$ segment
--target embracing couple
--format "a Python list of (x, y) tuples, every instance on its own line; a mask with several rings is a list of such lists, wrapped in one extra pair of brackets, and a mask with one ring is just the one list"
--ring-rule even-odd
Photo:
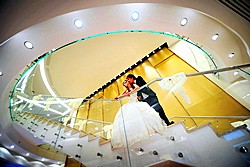
[[(111, 140), (113, 147), (120, 147), (124, 146), (127, 141), (128, 143), (126, 144), (131, 145), (141, 140), (149, 138), (150, 135), (157, 133), (164, 135), (166, 134), (166, 128), (162, 122), (162, 120), (167, 124), (165, 125), (170, 125), (174, 123), (173, 121), (169, 122), (162, 107), (159, 103), (158, 99), (154, 91), (147, 87), (141, 89), (139, 88), (146, 84), (143, 78), (139, 76), (136, 78), (133, 74), (129, 74), (123, 84), (126, 88), (124, 92), (120, 95), (114, 99), (118, 99), (122, 97), (129, 96), (130, 101), (126, 104), (121, 107), (117, 113), (114, 120), (113, 127), (112, 136)], [(125, 128), (126, 133), (123, 132)], [(126, 136), (127, 140), (123, 137)]]

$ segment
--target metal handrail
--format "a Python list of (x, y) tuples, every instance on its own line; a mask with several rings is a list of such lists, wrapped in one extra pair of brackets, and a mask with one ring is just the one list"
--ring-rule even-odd
[[(196, 75), (212, 74), (210, 73), (216, 74), (217, 72), (221, 72), (233, 70), (237, 69), (250, 67), (250, 62), (249, 64), (245, 64), (236, 66), (232, 66), (218, 69), (210, 70), (199, 72), (187, 74), (186, 75), (185, 73), (186, 77), (198, 76)], [(147, 87), (155, 82), (160, 81), (164, 78), (157, 78), (153, 80), (142, 86), (137, 90), (136, 90), (131, 94), (135, 93), (144, 88)], [(113, 101), (117, 99), (105, 98), (107, 99), (102, 99), (88, 98), (83, 99), (86, 101), (91, 100), (98, 100)], [(122, 98), (118, 98), (118, 99), (122, 99), (125, 97), (120, 97)]]
[[(210, 70), (199, 72), (187, 74), (185, 74), (187, 78), (188, 77), (197, 76), (197, 75), (212, 74), (210, 73), (216, 74), (217, 72), (221, 72), (233, 70), (237, 69), (250, 67), (250, 62), (249, 64), (245, 64), (236, 66), (232, 66), (218, 69)], [(132, 93), (132, 94), (139, 91), (140, 90), (146, 87), (147, 87), (155, 82), (160, 81), (164, 78), (157, 78), (153, 80), (142, 86), (137, 90)], [(121, 99), (125, 97), (120, 97), (122, 98), (118, 98)]]

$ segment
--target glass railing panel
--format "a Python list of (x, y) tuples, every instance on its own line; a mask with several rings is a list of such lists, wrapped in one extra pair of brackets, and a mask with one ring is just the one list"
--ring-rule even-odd
[[(157, 97), (159, 102), (163, 109), (167, 118), (168, 118), (170, 122), (172, 121), (176, 122), (181, 121), (183, 120), (177, 118), (171, 119), (171, 117), (176, 116), (188, 116), (190, 115), (187, 109), (189, 104), (178, 94), (174, 92), (170, 92), (173, 90), (170, 90), (170, 91), (162, 89), (158, 82), (155, 82), (149, 86), (150, 89), (154, 91)], [(191, 127), (195, 125), (195, 123), (194, 121), (189, 119), (190, 120), (186, 120), (186, 124), (187, 124)]]
[(73, 128), (80, 131), (82, 130), (89, 133), (109, 139), (110, 139), (111, 127), (112, 122), (116, 113), (120, 107), (121, 103), (120, 101), (112, 99), (103, 100), (101, 99), (91, 99), (83, 101), (83, 99), (72, 99), (60, 97), (45, 96), (39, 95), (28, 95), (20, 91), (16, 91), (13, 95), (11, 101), (11, 112), (14, 119), (16, 115), (21, 114), (26, 112), (31, 114), (45, 120), (51, 120), (51, 124), (55, 123), (59, 123), (63, 125), (67, 125), (68, 127)]
[(73, 115), (75, 111), (79, 106), (83, 100), (82, 98), (74, 99), (75, 98), (56, 97), (44, 95), (38, 94), (40, 95), (31, 95), (17, 90), (12, 94), (11, 103), (11, 114), (15, 114), (15, 112), (20, 112), (27, 111), (34, 114), (43, 116), (49, 118), (47, 119), (52, 119), (52, 118), (57, 121), (60, 122), (61, 120), (55, 118), (62, 116), (69, 115)]
[(219, 83), (217, 84), (226, 90), (225, 91), (235, 98), (238, 101), (243, 105), (249, 109), (250, 109), (250, 68), (248, 67), (246, 68), (239, 68), (229, 71), (222, 72), (218, 74), (219, 76), (219, 78), (212, 78), (215, 83)]
[[(78, 112), (89, 112), (86, 115), (87, 119), (81, 118), (72, 118), (74, 121), (73, 127), (81, 131), (80, 134), (83, 132), (89, 134), (89, 139), (93, 138), (100, 137), (102, 142), (107, 142), (112, 139), (112, 135), (113, 125), (114, 118), (117, 113), (117, 112), (121, 107), (121, 101), (112, 99), (87, 99), (89, 100), (84, 100), (84, 101), (78, 109)], [(127, 149), (123, 147), (117, 150), (116, 154), (120, 156), (122, 158), (122, 162), (118, 159), (114, 162), (109, 162), (112, 163), (116, 163), (119, 167), (119, 164), (123, 166), (129, 166), (129, 159), (125, 158), (128, 157)], [(100, 150), (96, 150), (96, 152), (100, 152)], [(110, 141), (110, 145), (112, 146), (112, 144)], [(104, 152), (103, 154), (108, 154)], [(79, 113), (77, 114), (79, 117)]]
[[(90, 134), (94, 137), (101, 137), (112, 141), (113, 133), (113, 124), (120, 107), (131, 103), (128, 97), (117, 100), (111, 99), (79, 99), (60, 97), (56, 97), (41, 95), (35, 95), (16, 89), (11, 98), (10, 107), (13, 119), (19, 114), (22, 114), (27, 112), (38, 116), (37, 119), (41, 119), (48, 127), (52, 125), (52, 128), (57, 135), (51, 136), (51, 144), (54, 148), (60, 146), (61, 134), (72, 136), (72, 131), (80, 131), (83, 133)], [(185, 127), (189, 129), (201, 126), (210, 122), (216, 133), (222, 133), (233, 128), (233, 123), (240, 121), (243, 122), (250, 117), (249, 110), (240, 103), (229, 94), (202, 75), (199, 76), (190, 77), (181, 85), (174, 87), (179, 84), (174, 84), (172, 88), (168, 90), (164, 89), (160, 86), (159, 82), (155, 82), (148, 87), (156, 93), (160, 104), (169, 120), (176, 122), (183, 122)], [(138, 124), (133, 124), (133, 128), (125, 123), (133, 118), (126, 115), (129, 112), (135, 112), (137, 104), (129, 109), (121, 110), (121, 117), (120, 125), (124, 131), (122, 135), (122, 139), (126, 143), (122, 147), (125, 151), (128, 163), (135, 165), (143, 164), (140, 162), (136, 162), (134, 157), (141, 156), (149, 156), (153, 155), (154, 148), (143, 148), (144, 152), (139, 149), (143, 140), (137, 141), (133, 144), (127, 142), (130, 131), (139, 127)], [(243, 91), (241, 98), (247, 102), (250, 97), (248, 91), (249, 84), (245, 84), (245, 87), (240, 87), (236, 84), (249, 83), (247, 76), (236, 78), (231, 90), (237, 88)], [(39, 136), (46, 136), (46, 130), (37, 128), (35, 124), (30, 123), (27, 119), (23, 119), (22, 124), (29, 124), (31, 134), (33, 129), (40, 130)], [(160, 132), (153, 134), (154, 140), (161, 144)], [(153, 157), (155, 162), (160, 161), (158, 156)], [(250, 69), (244, 69), (244, 74), (248, 74)], [(64, 128), (70, 128), (70, 132), (65, 132)], [(166, 140), (171, 140), (167, 133)], [(162, 148), (157, 148), (158, 151), (163, 151)], [(168, 128), (161, 121), (163, 127)], [(179, 142), (182, 142), (181, 138), (177, 138)], [(247, 116), (245, 117), (238, 117), (236, 116)], [(231, 72), (233, 75), (236, 71)], [(78, 154), (82, 153), (79, 150)], [(146, 160), (144, 165), (147, 165)], [(138, 134), (143, 133), (139, 131)], [(239, 73), (243, 71), (241, 69)], [(153, 111), (154, 112), (159, 115), (157, 112)]]
[[(240, 120), (242, 119), (237, 116), (246, 116), (245, 119), (250, 117), (249, 109), (240, 103), (237, 98), (233, 98), (232, 95), (225, 91), (209, 80), (209, 79), (202, 75), (192, 77), (188, 77), (184, 83), (178, 87), (178, 83), (174, 84), (172, 88), (168, 89), (162, 89), (159, 82), (152, 83), (149, 87), (156, 92), (158, 99), (164, 110), (168, 118), (176, 122), (185, 119), (185, 125), (189, 128), (211, 122), (215, 125), (214, 127), (216, 131), (220, 133), (227, 130), (232, 128), (230, 122)], [(188, 119), (189, 116), (202, 116), (198, 119)], [(247, 92), (249, 89), (244, 89), (243, 85), (241, 88)], [(217, 119), (217, 117), (223, 117), (223, 119)], [(247, 93), (245, 93), (245, 98), (247, 97)], [(235, 119), (229, 118), (235, 116)], [(249, 82), (248, 80), (243, 82)], [(245, 86), (245, 87), (249, 86), (249, 84)], [(206, 118), (206, 116), (209, 117), (211, 118)], [(204, 119), (202, 118), (204, 115)]]
[[(121, 101), (108, 99), (109, 100), (92, 99), (90, 100), (85, 100), (82, 104), (77, 107), (73, 104), (65, 103), (71, 106), (71, 110), (68, 115), (63, 116), (59, 114), (55, 115), (47, 115), (48, 111), (44, 111), (44, 108), (36, 105), (32, 106), (32, 110), (27, 110), (27, 112), (21, 109), (19, 112), (16, 112), (20, 104), (24, 102), (25, 108), (32, 102), (27, 100), (18, 104), (12, 105), (12, 111), (17, 118), (22, 120), (23, 125), (27, 126), (29, 132), (43, 141), (51, 145), (52, 146), (47, 148), (55, 151), (64, 152), (69, 155), (73, 156), (77, 159), (82, 155), (91, 157), (86, 158), (90, 163), (97, 153), (103, 151), (100, 148), (94, 151), (90, 150), (88, 151), (95, 153), (94, 155), (85, 155), (86, 149), (91, 149), (94, 147), (89, 148), (82, 145), (91, 145), (96, 146), (96, 142), (104, 143), (111, 139), (112, 134), (112, 122), (107, 122), (103, 121), (105, 116), (106, 117), (112, 116), (113, 118), (120, 106)], [(114, 156), (114, 162), (109, 163), (115, 163), (119, 166), (129, 166), (128, 158), (127, 160), (128, 155), (125, 148), (120, 148)], [(86, 115), (88, 119), (75, 117), (75, 116), (79, 116), (78, 112), (82, 112), (83, 111), (88, 112)], [(33, 116), (25, 119), (16, 116), (19, 114), (24, 114), (26, 113)], [(55, 105), (50, 105), (50, 108), (57, 109)], [(110, 145), (108, 151), (113, 155)], [(122, 159), (122, 161), (117, 157), (115, 157), (119, 155)], [(91, 139), (96, 139), (92, 142), (91, 144)], [(14, 104), (17, 101), (13, 101)], [(93, 119), (89, 118), (93, 117)]]
[[(113, 125), (112, 132), (111, 141), (113, 148), (125, 148), (128, 154), (127, 157), (129, 163), (130, 161), (130, 166), (143, 166), (151, 164), (160, 160), (160, 156), (157, 156), (157, 151), (161, 151), (161, 148), (155, 147), (155, 144), (149, 144), (146, 142), (158, 143), (159, 147), (161, 144), (160, 143), (164, 143), (166, 132), (166, 125), (162, 121), (159, 116), (147, 103), (143, 102), (136, 102), (137, 96), (133, 97), (125, 97), (120, 100), (126, 101), (118, 111), (115, 118)], [(140, 156), (140, 158), (137, 157)]]
[[(232, 117), (226, 118), (220, 118), (206, 119), (202, 119), (207, 122), (211, 122), (211, 124), (216, 133), (219, 134), (229, 131), (233, 129), (239, 125), (238, 123), (240, 122), (242, 123), (241, 125), (245, 124), (244, 122), (245, 120), (250, 118), (250, 115), (247, 119), (247, 117), (243, 118)], [(196, 118), (195, 120), (197, 120)]]
[(175, 116), (177, 117), (172, 117), (172, 119), (178, 119), (183, 121), (185, 125), (188, 120), (191, 120), (195, 122), (195, 125), (191, 127), (190, 126), (185, 128), (190, 129), (194, 129), (208, 124), (212, 127), (216, 134), (221, 134), (225, 132), (227, 132), (235, 128), (243, 125), (247, 126), (248, 122), (250, 118), (249, 116), (192, 116), (188, 117), (180, 116)]
[[(30, 113), (34, 119), (36, 116), (40, 116), (36, 119), (41, 119), (41, 123), (49, 127), (50, 126), (55, 127), (63, 125), (68, 127), (77, 131), (82, 131), (87, 134), (91, 134), (97, 137), (99, 136), (108, 140), (111, 138), (112, 126), (116, 112), (118, 111), (120, 107), (122, 102), (118, 100), (110, 99), (105, 100), (99, 99), (91, 99), (83, 101), (82, 99), (72, 99), (60, 97), (54, 98), (56, 97), (37, 95), (28, 95), (20, 91), (16, 91), (13, 95), (11, 103), (11, 112), (14, 119), (17, 114)], [(58, 140), (58, 136), (54, 136), (51, 145), (55, 146)], [(61, 134), (64, 129), (63, 126), (60, 128), (58, 128), (56, 134)], [(39, 137), (44, 136), (44, 129), (40, 129)], [(23, 124), (30, 123), (29, 118), (22, 121)], [(29, 128), (36, 128), (34, 124), (30, 124)], [(127, 99), (123, 99), (122, 101), (127, 101)]]

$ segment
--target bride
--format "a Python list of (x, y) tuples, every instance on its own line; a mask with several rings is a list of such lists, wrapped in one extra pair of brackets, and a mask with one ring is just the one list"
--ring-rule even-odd
[(126, 146), (126, 142), (130, 146), (139, 141), (144, 139), (148, 139), (150, 135), (157, 133), (164, 135), (166, 134), (166, 127), (159, 116), (156, 111), (145, 102), (138, 102), (136, 93), (132, 93), (140, 88), (135, 84), (130, 84), (126, 79), (123, 83), (126, 89), (120, 96), (116, 97), (116, 99), (127, 96), (129, 96), (129, 102), (121, 107), (117, 113), (114, 120), (112, 134), (111, 141), (113, 148), (116, 148)]

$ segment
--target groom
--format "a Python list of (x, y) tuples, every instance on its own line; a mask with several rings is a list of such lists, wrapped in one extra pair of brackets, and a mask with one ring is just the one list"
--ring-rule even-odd
[[(146, 102), (158, 112), (161, 118), (168, 126), (175, 123), (173, 121), (169, 122), (168, 118), (166, 116), (164, 111), (162, 107), (159, 103), (158, 99), (154, 91), (149, 88), (150, 87), (145, 87), (137, 92), (138, 100), (141, 101)], [(134, 83), (140, 87), (146, 84), (146, 83), (142, 77), (140, 76), (137, 77), (137, 78), (132, 74), (128, 74), (127, 78), (126, 78), (129, 82), (129, 83), (133, 84)]]

